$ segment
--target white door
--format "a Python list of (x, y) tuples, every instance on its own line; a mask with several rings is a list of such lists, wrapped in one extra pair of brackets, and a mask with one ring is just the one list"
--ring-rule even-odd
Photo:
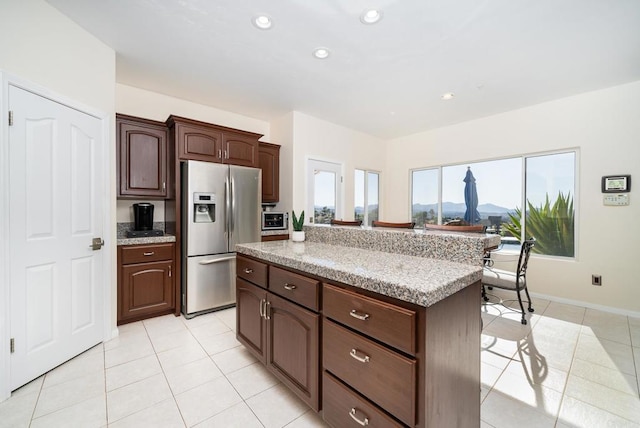
[(13, 115), (13, 124), (9, 128), (10, 189), (9, 193), (11, 337), (14, 341), (14, 350), (10, 359), (10, 382), (12, 391), (103, 340), (103, 251), (90, 248), (93, 238), (102, 238), (102, 187), (103, 176), (101, 120), (17, 87), (9, 85), (9, 109)]
[(305, 214), (306, 217), (313, 220), (312, 223), (329, 224), (331, 219), (342, 219), (342, 167), (340, 164), (310, 159), (307, 170), (309, 175), (307, 180), (308, 186), (307, 192), (308, 196), (307, 210)]

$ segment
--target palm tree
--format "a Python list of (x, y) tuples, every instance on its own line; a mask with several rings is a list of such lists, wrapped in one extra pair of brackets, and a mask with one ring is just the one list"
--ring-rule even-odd
[[(560, 191), (556, 200), (551, 206), (547, 193), (545, 203), (537, 207), (527, 200), (528, 209), (525, 224), (527, 235), (536, 237), (536, 243), (532, 251), (542, 254), (573, 257), (575, 252), (574, 245), (574, 212), (572, 196), (568, 193), (565, 197)], [(503, 224), (504, 229), (515, 237), (522, 238), (522, 211), (517, 207), (514, 213), (509, 213), (510, 223)]]

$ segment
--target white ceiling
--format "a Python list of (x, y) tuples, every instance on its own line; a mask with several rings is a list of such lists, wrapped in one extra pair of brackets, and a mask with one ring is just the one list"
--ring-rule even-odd
[[(640, 80), (640, 0), (57, 0), (47, 1), (117, 52), (117, 82), (269, 121), (293, 110), (383, 138), (397, 137), (597, 89)], [(358, 18), (366, 6), (382, 9), (384, 18), (377, 25), (363, 25)], [(271, 31), (257, 30), (250, 19), (261, 12), (270, 15), (275, 23)], [(329, 48), (332, 54), (325, 60), (314, 59), (311, 51), (320, 45)], [(444, 92), (455, 92), (455, 99), (443, 102), (440, 97)]]

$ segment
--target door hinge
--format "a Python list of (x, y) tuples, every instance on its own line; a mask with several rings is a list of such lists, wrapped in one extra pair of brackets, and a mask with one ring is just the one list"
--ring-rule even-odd
[(15, 340), (14, 338), (10, 338), (10, 353), (14, 353), (15, 351)]
[(8, 113), (8, 122), (9, 126), (13, 126), (14, 120), (13, 113), (14, 112), (10, 110)]

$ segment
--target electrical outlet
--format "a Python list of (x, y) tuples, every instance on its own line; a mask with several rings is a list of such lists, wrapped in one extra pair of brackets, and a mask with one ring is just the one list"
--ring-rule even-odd
[(602, 284), (602, 279), (601, 275), (592, 275), (592, 285), (599, 286), (603, 285)]

